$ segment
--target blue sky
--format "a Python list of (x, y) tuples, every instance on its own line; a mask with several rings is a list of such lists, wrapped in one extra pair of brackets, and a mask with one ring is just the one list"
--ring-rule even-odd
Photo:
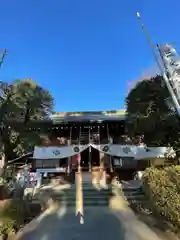
[[(41, 85), (49, 89), (55, 99), (56, 111), (108, 110), (113, 109), (119, 109), (124, 107), (124, 99), (127, 93), (130, 81), (139, 79), (142, 75), (153, 72), (154, 65), (154, 61), (148, 46), (136, 18), (136, 12), (140, 11), (144, 21), (151, 34), (154, 43), (162, 43), (173, 41), (180, 43), (180, 36), (179, 32), (180, 20), (180, 13), (179, 15), (180, 4), (180, 0), (69, 0), (0, 0), (0, 18), (1, 22), (0, 39), (0, 49), (6, 48), (9, 52), (7, 57), (0, 72), (0, 79), (10, 81), (14, 79), (29, 77), (36, 81)], [(176, 49), (180, 49), (178, 43)]]

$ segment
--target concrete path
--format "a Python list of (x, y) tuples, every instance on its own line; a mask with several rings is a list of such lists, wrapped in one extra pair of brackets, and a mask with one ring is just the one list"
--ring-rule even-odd
[(84, 224), (80, 224), (80, 217), (78, 214), (76, 217), (76, 210), (72, 208), (60, 207), (55, 208), (41, 216), (39, 220), (30, 225), (25, 231), (21, 237), (17, 239), (24, 240), (93, 240), (111, 240), (109, 239), (118, 240), (160, 240), (160, 238), (146, 225), (138, 220), (134, 214), (126, 205), (121, 197), (116, 196), (111, 199), (109, 207), (88, 207), (84, 208)]

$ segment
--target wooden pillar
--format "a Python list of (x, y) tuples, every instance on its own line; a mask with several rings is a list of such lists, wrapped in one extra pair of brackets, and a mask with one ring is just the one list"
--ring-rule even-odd
[(112, 174), (113, 170), (112, 157), (113, 156), (109, 156), (109, 165), (110, 171)]
[(104, 153), (102, 152), (100, 152), (100, 170), (104, 169)]
[(91, 152), (92, 150), (90, 145), (88, 149), (89, 153), (88, 152), (89, 156), (89, 172), (93, 171), (92, 170), (92, 165), (91, 162), (92, 164), (92, 160), (91, 156), (92, 156)]
[[(69, 175), (71, 171), (71, 157), (68, 157), (68, 158), (67, 162), (68, 160), (67, 165), (68, 163), (67, 171), (68, 176)], [(72, 141), (68, 140), (68, 146), (70, 146), (71, 142)]]
[(100, 152), (100, 180), (101, 184), (105, 186), (106, 184), (106, 173), (105, 166), (107, 166), (108, 161), (109, 157), (110, 156), (102, 152)]
[(101, 169), (103, 169), (107, 167), (108, 169), (109, 167), (111, 171), (112, 165), (112, 160), (110, 155), (103, 153), (105, 152), (100, 152), (100, 165)]

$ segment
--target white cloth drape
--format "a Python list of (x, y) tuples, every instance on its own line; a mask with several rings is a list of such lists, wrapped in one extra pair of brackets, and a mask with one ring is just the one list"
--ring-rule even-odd
[(35, 147), (34, 151), (33, 158), (38, 159), (58, 159), (70, 157), (75, 155), (83, 151), (89, 147), (89, 145), (82, 145), (78, 146), (74, 145), (75, 146), (69, 145), (71, 146), (53, 147)]
[(167, 152), (167, 148), (165, 147), (152, 147), (147, 149), (146, 147), (142, 146), (129, 145), (109, 144), (101, 145), (89, 144), (87, 145), (73, 145), (58, 147), (35, 147), (34, 151), (33, 158), (38, 159), (58, 159), (70, 157), (74, 156), (80, 153), (89, 147), (93, 147), (99, 151), (112, 156), (117, 157), (131, 157), (138, 160), (140, 159), (151, 158), (163, 158)]

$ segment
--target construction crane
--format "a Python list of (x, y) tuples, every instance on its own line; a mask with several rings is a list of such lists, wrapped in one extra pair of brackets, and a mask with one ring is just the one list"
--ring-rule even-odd
[(7, 50), (5, 49), (6, 50), (1, 50), (0, 53), (1, 51), (0, 58), (0, 69), (4, 61), (5, 57), (7, 54)]
[(180, 108), (180, 57), (177, 52), (175, 48), (171, 45), (173, 44), (158, 44), (157, 47), (163, 64), (166, 74), (168, 78), (173, 91), (175, 96), (177, 100), (179, 105), (178, 107)]
[(180, 58), (177, 53), (175, 49), (169, 44), (155, 44), (157, 45), (152, 44), (150, 35), (146, 28), (145, 27), (140, 15), (138, 11), (137, 16), (137, 17), (139, 21), (144, 34), (145, 34), (147, 40), (153, 55), (161, 72), (162, 75), (168, 90), (170, 94), (170, 96), (173, 102), (174, 107), (176, 110), (179, 117), (180, 117)]

